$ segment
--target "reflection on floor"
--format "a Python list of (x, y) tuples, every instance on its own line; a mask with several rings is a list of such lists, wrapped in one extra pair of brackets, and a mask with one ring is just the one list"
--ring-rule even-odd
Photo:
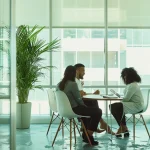
[[(48, 136), (47, 138), (46, 133), (48, 126), (48, 124), (32, 124), (30, 128), (31, 129), (17, 130), (16, 136), (17, 146), (16, 150), (69, 150), (69, 134), (68, 130), (65, 130), (65, 136), (63, 140), (61, 132), (59, 132), (58, 136), (54, 145), (54, 147), (51, 146), (52, 141), (56, 131), (58, 125), (52, 125)], [(77, 142), (75, 146), (74, 142), (74, 139), (72, 139), (73, 144), (72, 149), (73, 150), (124, 150), (149, 150), (150, 148), (150, 141), (148, 137), (147, 133), (143, 125), (140, 125), (142, 124), (136, 126), (136, 137), (135, 141), (133, 141), (132, 130), (132, 124), (128, 125), (130, 132), (130, 137), (128, 138), (117, 138), (108, 134), (104, 132), (100, 134), (95, 134), (95, 139), (99, 140), (99, 145), (97, 146), (90, 147), (88, 144), (84, 143), (78, 133), (77, 134)], [(7, 127), (3, 126), (3, 131), (1, 126), (0, 131), (0, 150), (8, 150), (9, 148), (9, 130), (5, 130), (5, 128), (8, 129)], [(150, 130), (150, 124), (146, 124), (148, 125), (148, 129)], [(117, 131), (117, 127), (112, 130)]]
[(6, 124), (5, 125), (1, 124), (0, 125), (0, 150), (9, 150), (10, 148), (10, 126)]

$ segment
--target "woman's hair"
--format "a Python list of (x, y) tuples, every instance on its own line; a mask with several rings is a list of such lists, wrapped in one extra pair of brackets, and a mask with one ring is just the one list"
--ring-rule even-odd
[(76, 68), (74, 66), (70, 65), (68, 66), (67, 66), (66, 70), (65, 68), (64, 76), (62, 80), (59, 85), (60, 90), (64, 90), (66, 83), (66, 82), (70, 80), (71, 81), (75, 82), (76, 72)]
[(141, 82), (141, 78), (138, 74), (136, 70), (134, 68), (130, 67), (131, 68), (124, 68), (121, 73), (121, 77), (123, 80), (125, 84), (129, 84), (133, 82), (139, 82), (140, 83)]

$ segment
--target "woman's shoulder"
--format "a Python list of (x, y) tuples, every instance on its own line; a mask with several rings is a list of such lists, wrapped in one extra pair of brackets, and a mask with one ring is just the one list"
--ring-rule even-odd
[(77, 87), (77, 83), (72, 81), (68, 81), (66, 85), (66, 89), (67, 88), (71, 90), (78, 88)]
[(133, 83), (129, 83), (134, 86), (138, 86), (138, 83), (136, 82), (131, 82)]
[(68, 81), (67, 84), (70, 85), (76, 85), (76, 82), (74, 81)]
[(133, 82), (131, 83), (127, 86), (134, 88), (140, 87), (139, 86), (137, 82)]
[(60, 81), (56, 86), (56, 90), (60, 90), (59, 87)]

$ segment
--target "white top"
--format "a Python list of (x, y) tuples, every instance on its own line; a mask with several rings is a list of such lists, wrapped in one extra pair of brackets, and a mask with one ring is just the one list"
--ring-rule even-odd
[(77, 84), (79, 91), (83, 90), (83, 86), (80, 80), (76, 78), (75, 79), (75, 80)]
[(125, 114), (136, 113), (142, 111), (144, 106), (144, 100), (142, 94), (142, 93), (139, 86), (137, 82), (133, 82), (133, 83), (128, 84), (125, 89), (124, 92), (124, 96), (122, 101), (124, 108), (124, 110)]

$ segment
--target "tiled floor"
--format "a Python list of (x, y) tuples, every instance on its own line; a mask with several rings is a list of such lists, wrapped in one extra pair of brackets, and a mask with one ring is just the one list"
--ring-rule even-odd
[[(52, 125), (52, 127), (47, 138), (46, 133), (48, 126), (48, 124), (31, 124), (30, 129), (18, 130), (17, 129), (16, 138), (17, 143), (16, 141), (17, 149), (15, 150), (69, 150), (69, 133), (66, 129), (65, 132), (65, 136), (63, 140), (62, 136), (61, 131), (59, 132), (58, 136), (54, 145), (54, 147), (51, 146), (52, 141), (56, 131), (58, 125)], [(150, 150), (150, 141), (148, 137), (147, 133), (143, 125), (140, 124), (136, 126), (136, 137), (135, 141), (133, 141), (132, 130), (132, 124), (128, 124), (129, 130), (131, 131), (130, 133), (130, 137), (128, 138), (117, 138), (114, 136), (112, 136), (112, 142), (111, 139), (111, 135), (107, 134), (104, 132), (100, 134), (96, 134), (95, 137), (99, 142), (99, 144), (100, 145), (91, 147), (83, 142), (82, 143), (82, 138), (77, 133), (77, 142), (75, 146), (74, 141), (74, 139), (72, 140), (73, 142), (72, 150), (123, 150)], [(0, 150), (8, 150), (9, 148), (9, 139), (8, 130), (4, 130), (9, 128), (5, 127), (7, 126), (3, 126), (3, 128), (0, 128)], [(150, 131), (150, 124), (148, 124), (148, 127)], [(113, 130), (115, 131), (118, 129), (114, 128)]]

